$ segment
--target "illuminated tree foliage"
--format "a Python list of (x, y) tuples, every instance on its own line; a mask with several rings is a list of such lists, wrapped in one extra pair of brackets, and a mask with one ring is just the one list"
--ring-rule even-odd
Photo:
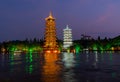
[(4, 42), (0, 45), (1, 49), (3, 46), (5, 48), (7, 52), (20, 51), (27, 52), (30, 51), (28, 52), (35, 51), (41, 52), (42, 50), (43, 40), (37, 41), (36, 40), (30, 41), (24, 40), (26, 41), (21, 41), (15, 40), (17, 41), (12, 41)]
[[(120, 50), (120, 36), (116, 37), (112, 39), (110, 39), (104, 38), (106, 39), (100, 39), (100, 38), (97, 40), (92, 39), (90, 40), (85, 40), (81, 39), (79, 40), (75, 40), (73, 41), (73, 45), (68, 48), (70, 50), (68, 51), (75, 50), (76, 53), (83, 51), (86, 49), (91, 50), (89, 51), (95, 50), (99, 51), (114, 50)], [(5, 50), (7, 52), (19, 51), (28, 52), (42, 52), (43, 50), (43, 45), (44, 41), (41, 39), (42, 40), (33, 39), (35, 40), (27, 40), (21, 41), (17, 40), (15, 41), (11, 41), (0, 43), (0, 52), (3, 52)], [(63, 45), (63, 41), (61, 40), (57, 40), (59, 46), (59, 50), (62, 51)]]

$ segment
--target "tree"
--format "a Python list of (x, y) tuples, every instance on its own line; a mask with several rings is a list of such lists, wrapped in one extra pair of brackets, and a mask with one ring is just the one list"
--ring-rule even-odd
[(102, 40), (101, 39), (99, 35), (98, 37), (98, 41)]

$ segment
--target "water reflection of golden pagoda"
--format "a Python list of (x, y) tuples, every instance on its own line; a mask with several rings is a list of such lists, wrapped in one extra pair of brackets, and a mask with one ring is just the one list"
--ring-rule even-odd
[(59, 59), (59, 55), (56, 53), (45, 53), (44, 56), (44, 62), (45, 62), (42, 68), (42, 82), (63, 82), (60, 80), (62, 80), (60, 76), (61, 74), (61, 65), (60, 65), (56, 63)]
[(55, 18), (53, 17), (51, 11), (49, 15), (46, 19), (45, 17), (46, 22), (45, 35), (44, 40), (45, 38), (44, 47), (44, 51), (51, 52), (51, 51), (56, 52), (58, 51), (58, 46), (56, 34), (56, 29), (55, 25), (56, 27), (55, 22)]

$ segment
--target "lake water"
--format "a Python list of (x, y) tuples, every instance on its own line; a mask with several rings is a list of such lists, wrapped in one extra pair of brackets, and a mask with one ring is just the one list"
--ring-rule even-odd
[(4, 54), (0, 54), (0, 82), (120, 82), (120, 52), (112, 52), (108, 51), (110, 52), (83, 52), (75, 54), (73, 53), (62, 53), (58, 54), (48, 53), (43, 54), (39, 53), (28, 53), (24, 54), (16, 53)]

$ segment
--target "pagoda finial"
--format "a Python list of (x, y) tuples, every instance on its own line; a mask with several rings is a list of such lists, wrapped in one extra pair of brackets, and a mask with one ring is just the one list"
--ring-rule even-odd
[(53, 18), (52, 13), (50, 10), (49, 17), (49, 18)]
[(52, 16), (52, 12), (50, 10), (49, 16)]
[(67, 23), (66, 27), (69, 27)]
[(67, 23), (66, 27), (68, 30), (69, 27)]
[(56, 19), (52, 16), (52, 12), (50, 10), (49, 16), (45, 18), (45, 20), (50, 19)]

